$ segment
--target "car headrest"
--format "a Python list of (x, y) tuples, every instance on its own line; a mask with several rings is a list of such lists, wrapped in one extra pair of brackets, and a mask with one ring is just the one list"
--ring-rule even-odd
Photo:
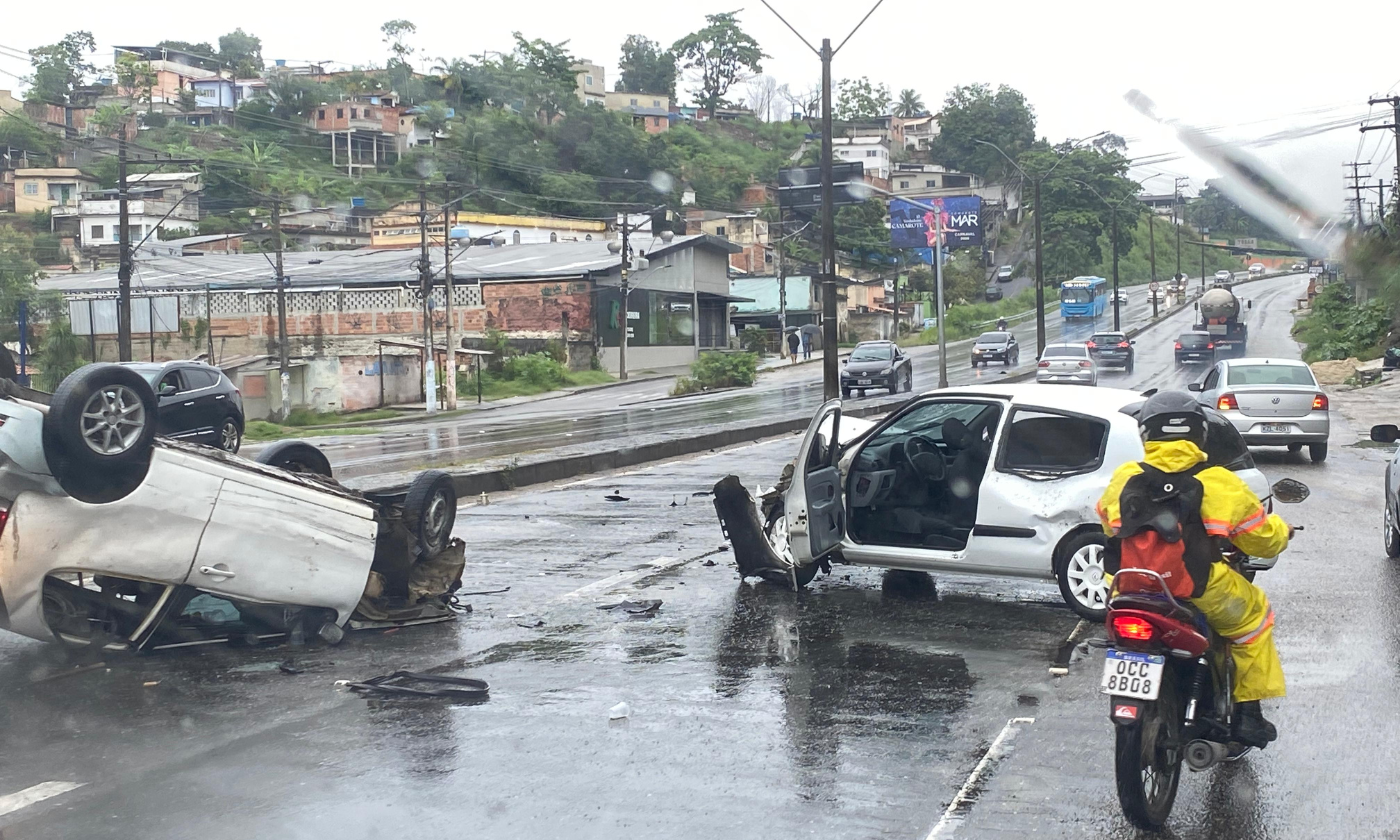
[(949, 418), (942, 423), (942, 437), (945, 444), (960, 449), (967, 445), (968, 429), (965, 423), (957, 418)]

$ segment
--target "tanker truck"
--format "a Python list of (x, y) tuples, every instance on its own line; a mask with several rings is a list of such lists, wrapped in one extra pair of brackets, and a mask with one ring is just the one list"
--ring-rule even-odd
[(1198, 322), (1195, 326), (1196, 330), (1211, 333), (1215, 359), (1238, 358), (1246, 355), (1247, 327), (1243, 320), (1243, 311), (1252, 307), (1250, 303), (1240, 301), (1229, 288), (1217, 287), (1206, 291), (1197, 302)]

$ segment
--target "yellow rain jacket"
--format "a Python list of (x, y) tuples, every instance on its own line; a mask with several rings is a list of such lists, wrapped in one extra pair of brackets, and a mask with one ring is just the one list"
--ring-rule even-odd
[[(1275, 616), (1264, 592), (1223, 562), (1213, 563), (1204, 593), (1192, 601), (1215, 632), (1233, 642), (1232, 653), (1236, 667), (1234, 698), (1238, 703), (1285, 695), (1283, 670), (1271, 635)], [(1208, 534), (1229, 539), (1239, 550), (1256, 557), (1275, 557), (1288, 546), (1289, 528), (1278, 515), (1266, 513), (1260, 501), (1239, 476), (1222, 467), (1210, 467), (1195, 474), (1204, 489), (1201, 516)], [(1166, 472), (1183, 472), (1206, 460), (1206, 455), (1191, 441), (1150, 441), (1145, 444), (1145, 463)], [(1120, 526), (1119, 497), (1128, 479), (1143, 472), (1136, 461), (1120, 465), (1096, 508), (1107, 534), (1114, 535)]]

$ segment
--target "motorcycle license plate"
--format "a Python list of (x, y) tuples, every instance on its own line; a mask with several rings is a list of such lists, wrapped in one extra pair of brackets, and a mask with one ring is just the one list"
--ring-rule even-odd
[(1290, 426), (1286, 424), (1261, 424), (1262, 432), (1268, 434), (1287, 434), (1290, 430)]
[(1100, 693), (1154, 701), (1158, 695), (1165, 660), (1165, 656), (1145, 654), (1109, 649), (1106, 653), (1105, 664)]

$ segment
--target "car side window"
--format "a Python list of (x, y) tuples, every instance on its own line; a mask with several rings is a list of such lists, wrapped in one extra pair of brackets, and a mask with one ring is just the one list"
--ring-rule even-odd
[(1218, 368), (1213, 368), (1207, 376), (1202, 385), (1202, 390), (1208, 391), (1215, 388), (1219, 380), (1219, 372)]
[(1004, 436), (997, 468), (1003, 472), (1026, 473), (1032, 476), (1054, 477), (1095, 471), (1102, 464), (1110, 425), (1103, 418), (1032, 408), (1015, 408), (1012, 413)]
[(156, 389), (158, 394), (168, 386), (173, 386), (176, 393), (187, 389), (183, 384), (178, 370), (171, 370), (164, 375)]
[(219, 379), (218, 375), (206, 370), (192, 368), (184, 370), (183, 374), (187, 382), (188, 390), (195, 390), (214, 386), (218, 383)]

